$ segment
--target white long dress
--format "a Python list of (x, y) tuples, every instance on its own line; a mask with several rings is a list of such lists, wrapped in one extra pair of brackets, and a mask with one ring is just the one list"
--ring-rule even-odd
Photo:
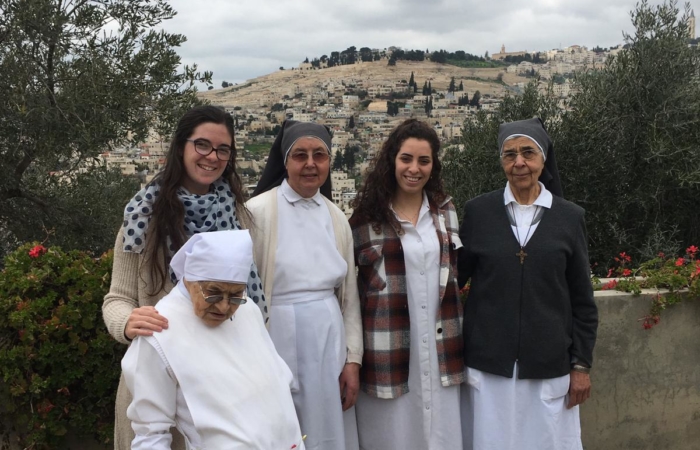
[(171, 448), (171, 428), (176, 427), (185, 437), (188, 449), (199, 449), (304, 448), (300, 429), (290, 392), (292, 373), (276, 352), (263, 323), (260, 310), (252, 301), (240, 306), (231, 320), (214, 327), (207, 326), (194, 313), (189, 295), (181, 283), (159, 302), (159, 311), (168, 316), (170, 327), (161, 333), (135, 339), (122, 360), (122, 367), (127, 387), (133, 393), (133, 401), (126, 411), (136, 435), (130, 447), (134, 450), (166, 450)]
[(435, 324), (439, 306), (439, 287), (440, 247), (426, 198), (425, 197), (415, 228), (410, 222), (400, 220), (404, 234), (400, 237), (404, 253), (410, 322), (410, 355), (408, 384), (409, 392), (395, 399), (380, 399), (361, 392), (356, 405), (360, 447), (364, 450), (461, 450), (462, 444), (460, 413), (460, 386), (445, 387), (441, 385), (436, 345)]
[[(551, 379), (518, 379), (518, 366), (516, 361), (512, 379), (465, 367), (467, 383), (462, 385), (462, 410), (464, 450), (515, 450), (526, 449), (549, 450), (582, 450), (581, 435), (578, 406), (567, 410), (569, 375)], [(531, 238), (538, 226), (536, 217), (541, 210), (552, 206), (552, 194), (540, 183), (541, 193), (532, 205), (518, 205), (507, 183), (504, 193), (504, 204), (515, 218), (516, 226), (511, 225), (514, 235), (524, 247)]]
[(349, 435), (355, 434), (354, 409), (343, 415), (339, 386), (339, 377), (346, 361), (346, 344), (342, 314), (334, 290), (344, 280), (348, 266), (337, 249), (330, 213), (319, 193), (309, 199), (305, 199), (291, 189), (285, 180), (278, 190), (278, 235), (269, 325), (270, 335), (278, 352), (289, 366), (294, 377), (292, 394), (303, 434), (307, 436), (305, 443), (308, 450), (346, 450), (345, 426), (351, 427)]

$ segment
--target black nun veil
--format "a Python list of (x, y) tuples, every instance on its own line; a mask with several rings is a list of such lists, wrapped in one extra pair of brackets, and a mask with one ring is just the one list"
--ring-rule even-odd
[(544, 167), (539, 180), (552, 194), (562, 198), (564, 197), (563, 190), (556, 161), (552, 142), (544, 126), (543, 121), (539, 118), (534, 118), (501, 124), (499, 128), (498, 138), (499, 152), (501, 152), (504, 142), (509, 138), (515, 136), (525, 136), (530, 138), (538, 144), (544, 153), (545, 159)]
[[(302, 137), (314, 137), (324, 142), (330, 154), (331, 148), (331, 135), (329, 130), (324, 126), (319, 124), (295, 121), (288, 119), (283, 122), (282, 127), (275, 140), (270, 150), (267, 162), (262, 175), (252, 195), (254, 197), (282, 184), (287, 175), (285, 164), (287, 153), (296, 140)], [(332, 201), (331, 177), (330, 172), (324, 183), (320, 188), (321, 194)]]

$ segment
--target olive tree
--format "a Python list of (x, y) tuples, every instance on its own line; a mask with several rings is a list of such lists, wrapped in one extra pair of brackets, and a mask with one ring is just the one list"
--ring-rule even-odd
[(98, 156), (103, 152), (142, 141), (151, 131), (166, 136), (181, 113), (197, 103), (195, 83), (211, 83), (211, 72), (200, 73), (195, 66), (183, 68), (176, 50), (185, 40), (185, 36), (169, 33), (157, 27), (163, 22), (176, 14), (166, 0), (139, 1), (131, 0), (0, 0), (0, 237), (5, 246), (0, 253), (23, 241), (38, 240), (73, 248), (100, 251), (111, 246), (123, 205), (138, 186), (136, 181), (109, 170), (99, 163)]
[(626, 49), (609, 59), (603, 69), (579, 74), (574, 81), (575, 94), (561, 124), (558, 139), (562, 165), (570, 169), (564, 183), (569, 199), (586, 208), (592, 260), (604, 266), (612, 256), (624, 251), (638, 258), (650, 259), (660, 251), (671, 254), (688, 245), (698, 243), (700, 238), (700, 144), (700, 61), (697, 47), (688, 47), (688, 6), (681, 16), (675, 1), (652, 7), (644, 0), (631, 14), (635, 32), (625, 36)]

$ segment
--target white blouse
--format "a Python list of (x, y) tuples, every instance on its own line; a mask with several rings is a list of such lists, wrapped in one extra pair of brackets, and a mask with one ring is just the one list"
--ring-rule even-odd
[(356, 408), (361, 448), (368, 450), (461, 450), (462, 440), (460, 417), (460, 386), (442, 387), (436, 345), (436, 320), (440, 306), (440, 245), (425, 194), (415, 228), (411, 222), (397, 217), (404, 233), (400, 237), (404, 257), (410, 326), (410, 348), (408, 392), (398, 398), (389, 400), (376, 398), (360, 392)]
[(303, 296), (308, 299), (321, 299), (333, 294), (333, 289), (339, 286), (344, 279), (348, 269), (347, 264), (338, 251), (330, 213), (319, 191), (311, 198), (303, 198), (291, 188), (285, 179), (278, 190), (278, 241), (275, 262), (274, 282), (272, 297), (277, 305), (282, 299), (291, 300), (298, 296)]
[(517, 226), (511, 224), (512, 232), (523, 248), (533, 235), (539, 224), (539, 220), (533, 224), (533, 222), (541, 212), (542, 208), (551, 209), (553, 198), (551, 193), (547, 190), (541, 182), (538, 182), (542, 191), (532, 205), (522, 205), (517, 202), (511, 190), (508, 182), (504, 191), (504, 202), (509, 213), (513, 215)]

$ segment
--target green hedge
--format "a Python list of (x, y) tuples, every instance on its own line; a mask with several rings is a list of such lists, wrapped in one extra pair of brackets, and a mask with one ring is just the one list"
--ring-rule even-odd
[(120, 373), (120, 363), (125, 347), (110, 337), (102, 320), (101, 309), (103, 298), (109, 288), (112, 262), (111, 251), (96, 259), (83, 252), (73, 251), (67, 253), (56, 247), (47, 249), (40, 245), (26, 244), (7, 256), (4, 269), (0, 274), (0, 402), (5, 435), (12, 434), (22, 448), (43, 449), (63, 448), (64, 438), (69, 429), (78, 436), (88, 436), (108, 444), (113, 437), (114, 399)]

